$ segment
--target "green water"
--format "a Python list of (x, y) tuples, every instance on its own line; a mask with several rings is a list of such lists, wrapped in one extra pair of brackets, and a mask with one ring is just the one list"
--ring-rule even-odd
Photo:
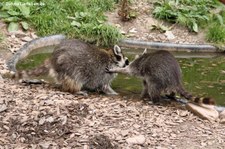
[(217, 100), (217, 104), (224, 105), (225, 105), (225, 56), (209, 59), (199, 59), (195, 58), (191, 59), (183, 59), (179, 60), (182, 69), (183, 75), (183, 79), (186, 89), (194, 94), (199, 95), (212, 97), (216, 99)]
[[(225, 105), (225, 56), (216, 54), (208, 53), (197, 53), (179, 52), (175, 52), (174, 55), (177, 58), (182, 70), (183, 78), (183, 82), (186, 89), (190, 92), (195, 95), (206, 96), (212, 97), (216, 99), (218, 105)], [(139, 96), (141, 92), (142, 88), (142, 81), (137, 78), (125, 75), (118, 75), (118, 77), (113, 81), (112, 86), (118, 93), (129, 96)], [(42, 53), (38, 54), (32, 55), (18, 63), (17, 68), (18, 70), (30, 69), (36, 66), (41, 64), (46, 58), (50, 56), (50, 54)], [(125, 55), (129, 57), (130, 60), (132, 60), (136, 53), (140, 54), (142, 50), (135, 50), (126, 50)]]

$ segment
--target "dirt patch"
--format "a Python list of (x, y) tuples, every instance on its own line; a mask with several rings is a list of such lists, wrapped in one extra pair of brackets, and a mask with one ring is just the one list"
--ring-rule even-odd
[[(96, 148), (100, 147), (111, 148), (124, 148), (128, 147), (133, 148), (169, 148), (189, 148), (190, 146), (194, 148), (212, 148), (216, 147), (225, 148), (225, 126), (216, 122), (211, 122), (202, 120), (191, 113), (185, 110), (169, 105), (163, 105), (157, 106), (139, 99), (129, 99), (120, 96), (114, 97), (109, 97), (101, 95), (90, 95), (85, 98), (67, 93), (58, 91), (41, 85), (22, 85), (10, 80), (3, 80), (0, 85), (0, 107), (3, 107), (0, 113), (0, 145), (4, 148), (13, 148), (17, 147), (26, 148), (78, 148)], [(131, 144), (127, 141), (133, 138), (137, 138), (142, 135), (142, 141), (137, 140)]]
[[(131, 7), (132, 9), (137, 11), (137, 18), (127, 22), (122, 22), (118, 14), (118, 12), (119, 8), (112, 12), (108, 12), (106, 15), (108, 19), (108, 23), (111, 24), (116, 25), (126, 37), (131, 39), (148, 41), (161, 42), (183, 43), (203, 44), (207, 43), (204, 37), (204, 30), (199, 32), (198, 34), (191, 32), (189, 32), (187, 28), (180, 26), (181, 25), (167, 23), (163, 21), (155, 19), (152, 14), (153, 8), (153, 2), (152, 2), (148, 0), (134, 0), (136, 1), (132, 1), (132, 5)], [(158, 31), (155, 31), (151, 30), (151, 26), (154, 25), (160, 25), (158, 24), (162, 24), (167, 27), (170, 28), (170, 33), (174, 36), (173, 38), (169, 37), (166, 33), (162, 33)]]

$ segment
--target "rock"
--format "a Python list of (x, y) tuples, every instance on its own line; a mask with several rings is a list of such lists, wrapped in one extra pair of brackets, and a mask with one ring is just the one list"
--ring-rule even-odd
[(14, 52), (18, 51), (18, 48), (15, 48), (13, 47), (9, 49), (12, 53), (16, 53)]
[[(5, 74), (9, 73), (9, 70), (5, 69), (1, 70), (0, 69), (0, 73), (4, 75)], [(0, 78), (1, 78), (1, 77), (0, 76)]]
[(44, 149), (48, 149), (50, 146), (50, 145), (54, 144), (50, 141), (42, 141), (44, 142), (40, 142), (39, 145), (41, 147)]
[(11, 32), (11, 36), (9, 36), (13, 39), (17, 38), (16, 37), (14, 32)]
[(174, 34), (170, 31), (167, 31), (164, 33), (168, 40), (169, 39), (170, 40), (175, 39), (175, 38)]
[(51, 116), (49, 117), (44, 121), (51, 123), (54, 122), (54, 118)]
[(39, 123), (39, 125), (43, 125), (44, 124), (46, 120), (45, 117), (41, 117), (43, 118), (40, 118)]
[(34, 33), (32, 31), (31, 36), (33, 39), (38, 38), (38, 36)]
[(201, 142), (201, 146), (204, 147), (207, 145), (205, 142)]
[(140, 127), (140, 125), (136, 124), (133, 125), (134, 128), (139, 129)]
[(129, 130), (122, 130), (121, 132), (122, 136), (127, 136), (129, 132)]
[(114, 25), (118, 28), (121, 28), (121, 25), (120, 24), (116, 24)]
[(4, 81), (3, 80), (2, 76), (1, 75), (0, 73), (0, 82)]
[(27, 42), (32, 40), (33, 39), (28, 36), (25, 37), (20, 40), (25, 41)]
[(188, 116), (189, 112), (187, 111), (182, 111), (184, 110), (180, 111), (177, 110), (177, 114), (182, 117), (184, 117)]
[(225, 124), (225, 110), (221, 112), (219, 116), (220, 119), (220, 123)]
[(123, 139), (122, 136), (116, 136), (115, 140), (119, 141)]
[(219, 114), (217, 110), (215, 110), (215, 106), (213, 105), (206, 105), (200, 104), (202, 105), (196, 105), (191, 103), (187, 103), (189, 104), (186, 104), (186, 108), (198, 116), (203, 119), (212, 120), (214, 121), (219, 118)]
[(133, 34), (127, 34), (126, 37), (128, 38), (131, 37), (129, 38), (133, 37), (136, 37), (136, 35), (132, 33)]
[(88, 145), (84, 145), (83, 149), (89, 149)]
[(166, 38), (164, 34), (159, 34), (155, 37), (157, 37), (156, 41), (166, 40)]
[(124, 35), (127, 33), (123, 30), (121, 30), (120, 33)]
[(137, 32), (136, 28), (133, 28), (129, 30), (129, 33), (137, 33)]
[(5, 104), (1, 104), (3, 105), (0, 105), (0, 112), (4, 112), (3, 111), (7, 110), (7, 106)]
[(127, 143), (132, 145), (133, 144), (139, 144), (140, 145), (145, 143), (146, 137), (145, 139), (144, 135), (137, 135), (139, 136), (135, 136), (127, 139), (126, 140)]
[(67, 122), (67, 116), (62, 116), (64, 115), (60, 116), (60, 118), (62, 121), (62, 125), (65, 125)]
[(15, 37), (20, 38), (22, 38), (26, 36), (26, 34), (22, 31), (21, 30), (14, 32), (15, 36)]

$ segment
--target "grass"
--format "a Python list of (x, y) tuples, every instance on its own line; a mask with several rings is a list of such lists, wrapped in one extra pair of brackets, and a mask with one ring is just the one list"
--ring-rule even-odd
[(24, 29), (24, 30), (28, 30), (29, 27), (27, 22), (26, 21), (30, 16), (30, 7), (29, 7), (25, 5), (20, 5), (22, 4), (18, 2), (20, 1), (15, 1), (15, 3), (10, 3), (10, 1), (8, 1), (2, 0), (4, 1), (0, 3), (0, 18), (2, 18), (7, 24), (8, 22), (8, 31), (10, 32), (17, 31), (20, 27)]
[(209, 28), (207, 32), (207, 36), (206, 37), (208, 41), (213, 42), (217, 44), (224, 44), (225, 40), (225, 25), (215, 24), (214, 24), (210, 27)]
[[(113, 45), (123, 37), (117, 28), (106, 23), (106, 18), (104, 14), (107, 11), (114, 10), (114, 4), (119, 2), (116, 0), (42, 0), (2, 0), (0, 7), (0, 18), (4, 18), (9, 24), (9, 30), (13, 31), (19, 28), (19, 26), (26, 30), (32, 26), (37, 32), (38, 36), (45, 36), (55, 34), (65, 34), (69, 38), (78, 38), (99, 45), (106, 46)], [(211, 42), (222, 44), (224, 44), (225, 37), (224, 33), (225, 7), (216, 0), (161, 0), (154, 3), (155, 7), (153, 13), (156, 18), (163, 19), (170, 22), (180, 24), (188, 27), (191, 31), (198, 32), (202, 28), (208, 28), (206, 39)], [(6, 7), (6, 2), (22, 2), (20, 3), (30, 2), (31, 4), (36, 2), (44, 5), (39, 5), (31, 6), (27, 5), (23, 7), (15, 6), (11, 5)]]
[[(207, 28), (208, 31), (207, 36), (208, 41), (210, 41), (216, 43), (221, 43), (225, 40), (225, 36), (223, 34), (221, 35), (217, 33), (219, 32), (223, 32), (224, 29), (223, 29), (225, 17), (225, 7), (220, 3), (216, 0), (197, 0), (199, 1), (191, 0), (161, 0), (154, 3), (155, 7), (153, 11), (153, 15), (157, 18), (165, 20), (173, 23), (177, 23), (188, 27), (190, 31), (196, 32), (197, 33), (198, 32), (200, 28)], [(215, 31), (215, 33), (212, 32)]]
[[(38, 36), (44, 36), (54, 34), (65, 34), (69, 38), (79, 38), (89, 42), (96, 43), (97, 45), (101, 45), (106, 46), (115, 44), (117, 41), (123, 37), (117, 28), (106, 23), (106, 18), (104, 12), (114, 9), (114, 4), (115, 4), (114, 0), (50, 0), (52, 1), (46, 0), (37, 1), (35, 2), (40, 2), (45, 5), (29, 6), (30, 11), (29, 18), (25, 18), (29, 23), (37, 32)], [(31, 0), (21, 0), (24, 2), (34, 2)], [(16, 0), (2, 0), (6, 2), (10, 1), (12, 2)]]
[(224, 23), (225, 17), (225, 8), (218, 11), (220, 12), (217, 13), (212, 13), (212, 15), (210, 23), (207, 25), (209, 26), (206, 34), (206, 39), (211, 42), (218, 44), (224, 44), (225, 42), (225, 21)]
[(43, 36), (51, 34), (57, 34), (62, 33), (66, 35), (70, 38), (79, 38), (89, 42), (95, 43), (98, 45), (103, 45), (103, 46), (115, 44), (118, 40), (122, 38), (120, 32), (115, 27), (105, 23), (106, 19), (103, 12), (113, 9), (114, 4), (114, 0), (68, 0), (56, 2), (56, 0), (50, 1), (44, 0), (45, 6), (34, 9), (33, 15), (31, 17), (31, 22), (38, 32), (39, 35)]
[(214, 1), (210, 0), (201, 0), (197, 1), (193, 0), (184, 0), (180, 1), (174, 0), (162, 0), (155, 3), (155, 8), (153, 12), (153, 14), (156, 18), (163, 19), (175, 23), (179, 23), (186, 26), (191, 30), (197, 32), (198, 32), (198, 27), (201, 21), (202, 22), (205, 22), (210, 19), (209, 18), (208, 14), (209, 14), (211, 8), (215, 8), (216, 7), (216, 3)]

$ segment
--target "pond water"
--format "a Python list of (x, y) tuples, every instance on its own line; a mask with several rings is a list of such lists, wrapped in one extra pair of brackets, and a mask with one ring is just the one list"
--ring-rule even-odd
[[(186, 89), (194, 95), (212, 97), (216, 99), (218, 105), (225, 105), (225, 55), (216, 53), (207, 53), (185, 52), (172, 52), (177, 59), (181, 67), (183, 76), (183, 83)], [(113, 81), (112, 86), (117, 92), (123, 95), (130, 96), (139, 96), (141, 92), (142, 88), (142, 81), (137, 78), (125, 75), (118, 75), (118, 77)], [(52, 47), (47, 47), (43, 49), (38, 49), (25, 59), (19, 62), (16, 69), (30, 69), (42, 63), (46, 58), (50, 56), (50, 53), (45, 52), (51, 52)], [(126, 49), (124, 51), (125, 55), (129, 57), (130, 60), (132, 60), (136, 54), (140, 54), (144, 50), (138, 49)], [(153, 50), (148, 50), (149, 53)], [(41, 51), (44, 53), (39, 53)]]

